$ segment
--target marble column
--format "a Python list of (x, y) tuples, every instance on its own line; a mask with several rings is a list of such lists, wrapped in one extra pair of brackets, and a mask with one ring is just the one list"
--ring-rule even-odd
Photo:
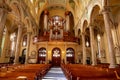
[(61, 35), (60, 34), (60, 39), (63, 39), (63, 27), (61, 25), (60, 29), (60, 33)]
[(111, 29), (110, 19), (109, 12), (110, 14), (110, 9), (106, 6), (105, 5), (102, 11), (103, 17), (104, 19), (105, 29), (107, 37), (108, 47), (110, 58), (109, 56), (110, 60), (110, 64), (109, 68), (115, 68), (116, 66), (116, 61), (114, 49), (113, 41)]
[(65, 54), (64, 59), (66, 65), (67, 63), (67, 55), (66, 55), (67, 53), (66, 49), (67, 51), (67, 42), (64, 43), (65, 50), (63, 51), (65, 51), (64, 54)]
[(48, 42), (46, 42), (46, 52), (45, 63), (46, 65), (48, 62)]
[(94, 39), (94, 35), (93, 26), (90, 25), (89, 27), (90, 33), (90, 37), (91, 49), (92, 62), (92, 64), (93, 66), (97, 64), (96, 59), (96, 54), (94, 50), (95, 46), (94, 48), (94, 41), (95, 43)]
[(48, 29), (48, 11), (46, 9), (44, 12), (44, 30), (47, 31)]
[(33, 32), (27, 32), (27, 44), (26, 53), (25, 64), (29, 63), (28, 62), (29, 54), (30, 43), (31, 37), (31, 33)]
[(69, 21), (70, 23), (69, 17), (69, 13), (71, 12), (68, 11), (65, 13), (66, 17), (66, 31), (68, 32), (70, 30), (70, 26)]
[(52, 32), (53, 26), (50, 26), (50, 35), (49, 40), (53, 39), (52, 38)]
[(16, 44), (15, 55), (14, 64), (18, 64), (19, 60), (19, 55), (20, 43), (22, 33), (22, 29), (23, 25), (21, 23), (20, 25), (19, 23), (18, 28), (17, 40)]
[(9, 6), (5, 3), (1, 4), (0, 5), (0, 46), (1, 48), (3, 34), (5, 26), (7, 16), (8, 12), (12, 11), (11, 10)]
[(86, 64), (86, 52), (85, 39), (85, 35), (86, 34), (82, 33), (82, 41), (83, 53), (83, 64)]

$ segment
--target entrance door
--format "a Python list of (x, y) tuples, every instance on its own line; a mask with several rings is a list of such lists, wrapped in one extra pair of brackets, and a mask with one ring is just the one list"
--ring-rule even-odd
[(55, 67), (60, 66), (61, 62), (61, 50), (58, 48), (54, 48), (52, 51), (52, 66), (57, 66)]
[(74, 57), (75, 53), (73, 48), (67, 48), (66, 53), (66, 57), (67, 63), (75, 63)]
[(46, 55), (46, 48), (43, 48), (43, 47), (39, 49), (38, 52), (38, 62), (36, 63), (44, 64), (45, 63)]

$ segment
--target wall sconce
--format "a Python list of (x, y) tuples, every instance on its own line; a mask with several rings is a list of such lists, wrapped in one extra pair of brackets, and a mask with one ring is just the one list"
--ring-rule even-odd
[(89, 43), (90, 42), (86, 41), (86, 47), (89, 47)]
[(100, 38), (100, 34), (97, 34), (97, 39), (100, 43), (101, 36)]
[(39, 42), (38, 41), (38, 40), (37, 36), (34, 36), (33, 39), (33, 43)]

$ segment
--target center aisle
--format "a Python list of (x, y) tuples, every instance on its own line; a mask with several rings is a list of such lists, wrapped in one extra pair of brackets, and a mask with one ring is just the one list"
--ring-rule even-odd
[(53, 69), (52, 67), (44, 77), (42, 80), (67, 80), (61, 68), (59, 67), (53, 67)]

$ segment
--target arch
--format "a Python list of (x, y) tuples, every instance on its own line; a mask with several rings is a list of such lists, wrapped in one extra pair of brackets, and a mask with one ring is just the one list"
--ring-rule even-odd
[(26, 56), (26, 49), (25, 47), (22, 51), (22, 56)]
[(88, 22), (89, 21), (85, 20), (84, 19), (82, 27), (81, 32), (85, 32), (85, 30), (88, 26)]
[[(10, 4), (11, 8), (13, 5), (18, 9), (16, 11), (20, 12), (18, 13), (20, 14), (16, 14), (19, 16), (20, 20), (24, 21), (24, 14), (22, 6), (19, 4), (21, 3), (15, 0), (12, 0)], [(14, 9), (13, 8), (13, 10), (14, 10)], [(16, 13), (16, 12), (15, 11), (15, 13)]]
[[(70, 11), (72, 13), (74, 21), (75, 23), (75, 15), (74, 11), (70, 6), (68, 7), (64, 6), (66, 5), (60, 4), (56, 4), (48, 5), (47, 1), (44, 5), (44, 6), (39, 12), (39, 16), (38, 16), (39, 18), (44, 11), (45, 10), (46, 10), (51, 7), (55, 6), (59, 6), (64, 8), (66, 12), (67, 11)], [(40, 17), (39, 20), (40, 22)]]
[[(94, 7), (98, 7), (101, 11), (102, 7), (102, 6), (99, 1), (95, 1), (95, 3), (90, 6), (92, 7), (89, 7), (88, 13), (89, 11), (88, 16), (88, 22), (90, 25), (91, 21), (91, 17)], [(100, 12), (99, 11), (99, 13), (100, 13)]]
[(70, 47), (66, 49), (66, 57), (67, 63), (75, 63), (75, 52), (73, 48)]
[(22, 64), (26, 63), (25, 62), (26, 53), (26, 49), (25, 47), (22, 51), (22, 54), (19, 58), (19, 62)]
[(26, 23), (27, 27), (27, 28), (31, 28), (32, 26), (32, 24), (29, 17), (25, 17), (24, 22), (25, 25)]
[(78, 28), (78, 36), (80, 36), (81, 32), (80, 28), (79, 30)]
[(52, 49), (52, 66), (60, 66), (61, 62), (61, 49), (57, 47), (56, 47)]
[(99, 12), (100, 8), (98, 5), (95, 5), (92, 9), (90, 17), (90, 23), (93, 24), (94, 20), (95, 17), (99, 16)]
[(38, 59), (37, 63), (39, 63), (44, 64), (46, 60), (46, 56), (47, 52), (46, 54), (46, 48), (42, 47), (38, 50)]

